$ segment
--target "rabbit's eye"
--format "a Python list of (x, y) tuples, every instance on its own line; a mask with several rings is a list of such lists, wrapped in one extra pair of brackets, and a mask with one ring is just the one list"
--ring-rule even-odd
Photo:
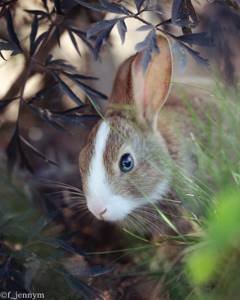
[(119, 166), (120, 170), (125, 173), (130, 172), (134, 167), (134, 160), (131, 154), (129, 153), (125, 153), (125, 155), (124, 153), (120, 159), (119, 164)]

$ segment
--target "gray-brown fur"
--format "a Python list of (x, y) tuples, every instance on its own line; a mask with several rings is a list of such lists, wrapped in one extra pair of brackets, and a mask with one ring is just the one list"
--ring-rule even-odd
[(89, 135), (87, 143), (83, 149), (81, 150), (79, 158), (79, 164), (82, 181), (83, 190), (84, 188), (85, 190), (86, 182), (86, 178), (89, 172), (90, 163), (94, 153), (94, 148), (95, 140), (97, 132), (100, 122), (98, 122), (94, 127)]
[[(161, 183), (166, 184), (164, 188), (165, 194), (169, 191), (168, 187), (171, 183), (172, 164), (175, 163), (186, 171), (191, 169), (190, 154), (187, 147), (191, 129), (188, 125), (187, 110), (178, 104), (164, 105), (169, 92), (172, 68), (169, 44), (166, 38), (161, 36), (158, 41), (160, 45), (160, 54), (155, 54), (146, 73), (142, 72), (141, 66), (142, 52), (131, 57), (123, 63), (117, 74), (104, 121), (110, 126), (110, 130), (103, 155), (103, 161), (108, 183), (115, 195), (120, 195), (126, 199), (133, 199), (137, 202), (146, 199), (144, 205), (137, 208), (133, 215), (138, 214), (143, 225), (147, 226), (152, 212), (147, 212), (149, 203), (147, 199), (152, 200), (154, 192), (161, 190)], [(84, 188), (89, 169), (89, 164), (94, 150), (96, 133), (99, 127), (99, 123), (93, 130), (88, 143), (80, 155), (80, 166)], [(130, 172), (124, 173), (119, 168), (119, 159), (125, 152), (129, 152), (134, 156), (135, 166)], [(148, 214), (147, 219), (142, 215)]]
[[(156, 187), (161, 181), (169, 177), (169, 173), (166, 166), (169, 159), (167, 148), (163, 141), (160, 142), (159, 136), (151, 130), (147, 129), (143, 132), (142, 128), (121, 117), (111, 117), (106, 120), (112, 128), (107, 142), (107, 146), (104, 155), (104, 162), (107, 172), (109, 180), (115, 192), (124, 196), (138, 198), (147, 197)], [(120, 173), (118, 165), (120, 157), (130, 147), (135, 156), (136, 166), (133, 171), (126, 173)], [(124, 149), (120, 151), (122, 147)]]

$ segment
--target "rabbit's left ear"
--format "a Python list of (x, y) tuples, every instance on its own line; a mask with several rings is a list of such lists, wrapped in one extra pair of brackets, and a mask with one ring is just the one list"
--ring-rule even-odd
[(137, 110), (138, 117), (143, 120), (152, 125), (156, 125), (156, 120), (160, 109), (163, 105), (167, 99), (169, 93), (172, 74), (172, 57), (169, 42), (165, 36), (162, 35), (157, 37), (157, 42), (159, 49), (159, 53), (154, 53), (146, 71), (144, 73), (142, 59), (143, 61), (143, 53), (138, 53), (133, 60), (131, 68), (132, 95), (135, 106)]

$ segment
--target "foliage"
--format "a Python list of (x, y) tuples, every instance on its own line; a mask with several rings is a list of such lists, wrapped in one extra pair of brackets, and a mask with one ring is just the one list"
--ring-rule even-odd
[[(0, 101), (1, 113), (13, 102), (18, 102), (18, 118), (9, 144), (6, 150), (10, 172), (17, 165), (34, 173), (34, 169), (27, 155), (26, 150), (47, 162), (57, 166), (55, 161), (49, 159), (25, 138), (20, 127), (24, 110), (28, 109), (47, 124), (59, 130), (66, 131), (67, 124), (84, 126), (85, 121), (94, 120), (99, 117), (99, 101), (107, 97), (91, 87), (91, 82), (98, 79), (88, 74), (81, 74), (67, 61), (56, 58), (51, 55), (50, 44), (55, 43), (64, 51), (64, 45), (60, 45), (62, 32), (67, 32), (75, 49), (79, 55), (80, 59), (84, 59), (78, 46), (79, 38), (97, 60), (101, 56), (102, 47), (108, 42), (112, 29), (116, 26), (123, 44), (128, 32), (126, 20), (130, 18), (138, 20), (140, 24), (138, 30), (147, 32), (146, 38), (136, 44), (136, 51), (144, 51), (143, 69), (146, 69), (153, 53), (160, 51), (156, 44), (156, 34), (163, 33), (176, 42), (179, 48), (191, 55), (198, 62), (207, 65), (207, 59), (193, 47), (215, 46), (215, 35), (209, 32), (198, 32), (199, 18), (195, 10), (195, 2), (190, 0), (171, 0), (171, 18), (152, 24), (144, 19), (143, 12), (152, 12), (161, 16), (162, 5), (153, 5), (147, 0), (136, 0), (128, 5), (123, 1), (42, 0), (41, 10), (29, 10), (24, 13), (32, 18), (28, 34), (29, 48), (25, 47), (18, 34), (14, 19), (17, 0), (0, 0), (0, 21), (6, 29), (7, 37), (0, 39), (0, 57), (6, 60), (2, 51), (11, 51), (11, 56), (20, 55), (24, 56), (26, 63), (17, 88), (11, 88), (4, 99)], [(220, 113), (218, 122), (210, 119), (206, 124), (200, 124), (200, 129), (208, 135), (208, 148), (204, 147), (206, 141), (196, 140), (197, 157), (200, 166), (196, 184), (191, 187), (194, 193), (184, 197), (190, 203), (192, 208), (190, 219), (197, 223), (199, 231), (197, 235), (165, 237), (167, 241), (172, 240), (178, 245), (183, 245), (187, 248), (179, 253), (179, 260), (172, 263), (168, 259), (160, 261), (156, 253), (163, 246), (164, 241), (151, 242), (144, 238), (130, 233), (132, 239), (138, 241), (130, 250), (139, 264), (136, 272), (142, 273), (143, 267), (149, 270), (148, 274), (164, 283), (173, 299), (185, 299), (192, 296), (201, 299), (238, 299), (238, 280), (239, 274), (236, 266), (239, 261), (238, 239), (239, 207), (239, 144), (239, 106), (236, 101), (239, 94), (230, 95), (220, 84), (215, 91)], [(57, 286), (64, 290), (63, 300), (68, 292), (76, 291), (84, 299), (91, 299), (97, 296), (95, 289), (88, 286), (85, 279), (99, 275), (106, 271), (97, 268), (83, 274), (81, 278), (76, 278), (63, 269), (61, 262), (65, 258), (67, 253), (76, 253), (85, 257), (84, 249), (77, 249), (63, 236), (57, 237), (49, 235), (49, 227), (56, 220), (54, 215), (50, 221), (42, 217), (23, 191), (12, 184), (3, 175), (1, 187), (0, 222), (1, 237), (0, 242), (0, 285), (11, 290), (30, 290), (42, 285), (47, 289), (51, 276), (55, 276)], [(29, 78), (40, 71), (47, 78), (51, 78), (51, 86), (45, 86), (30, 99), (24, 97), (24, 91)], [(77, 28), (72, 20), (72, 14), (79, 9), (98, 14), (98, 21), (85, 30)], [(48, 94), (55, 87), (61, 95), (65, 95), (76, 106), (72, 109), (60, 111), (50, 105), (46, 107), (42, 103), (49, 104)], [(240, 10), (238, 1), (225, 0), (220, 2), (230, 9)], [(82, 100), (67, 82), (73, 82), (85, 96)], [(20, 274), (28, 274), (28, 285), (20, 278)], [(221, 191), (223, 186), (234, 186), (231, 191)], [(110, 19), (102, 19), (107, 12), (115, 15)], [(175, 28), (182, 30), (181, 36), (172, 33)], [(39, 278), (30, 272), (34, 268), (38, 270)], [(40, 32), (40, 24), (46, 24), (45, 32)], [(228, 270), (227, 275), (220, 276), (223, 268)], [(61, 299), (59, 294), (51, 295), (52, 299)], [(199, 125), (199, 121), (193, 113), (193, 121)], [(11, 194), (6, 194), (4, 188), (9, 189)], [(128, 272), (120, 276), (132, 276)], [(136, 252), (138, 247), (145, 252)]]
[[(144, 254), (144, 260), (148, 261), (150, 273), (153, 277), (157, 277), (165, 286), (165, 290), (169, 291), (172, 299), (222, 299), (239, 299), (239, 245), (239, 227), (240, 205), (239, 176), (240, 172), (239, 155), (240, 147), (239, 143), (240, 133), (238, 126), (240, 115), (238, 90), (229, 90), (217, 80), (214, 92), (214, 112), (212, 116), (209, 109), (204, 110), (207, 119), (201, 120), (193, 111), (192, 120), (199, 130), (197, 135), (193, 136), (197, 153), (198, 169), (193, 180), (182, 176), (180, 171), (177, 186), (177, 192), (188, 208), (188, 220), (194, 224), (195, 234), (180, 234), (155, 241), (154, 248), (149, 247)], [(168, 257), (164, 251), (160, 256), (156, 255), (156, 248), (164, 249), (165, 241), (170, 241), (174, 243), (173, 248), (178, 249), (174, 260)], [(190, 100), (183, 94), (182, 101), (188, 105)], [(141, 245), (150, 246), (152, 242), (145, 240)], [(168, 244), (167, 253), (171, 251)], [(141, 237), (136, 238), (142, 241)]]
[[(53, 299), (65, 299), (67, 294), (71, 295), (72, 299), (79, 299), (79, 295), (84, 299), (100, 299), (99, 293), (88, 285), (86, 280), (91, 277), (95, 277), (111, 271), (96, 265), (87, 269), (82, 269), (80, 264), (78, 276), (71, 274), (64, 266), (63, 262), (66, 261), (69, 255), (77, 255), (85, 258), (86, 254), (83, 250), (76, 246), (72, 245), (69, 235), (62, 233), (58, 236), (54, 234), (57, 223), (57, 215), (53, 215), (51, 219), (44, 217), (33, 204), (27, 193), (23, 191), (21, 182), (18, 178), (18, 183), (12, 183), (7, 176), (1, 176), (0, 181), (1, 190), (0, 217), (0, 287), (3, 291), (31, 293), (35, 291), (45, 293), (45, 297)], [(52, 277), (54, 277), (54, 288), (53, 286)]]
[(208, 125), (203, 126), (203, 130), (208, 134), (208, 148), (203, 150), (203, 144), (198, 143), (199, 151), (198, 155), (201, 168), (199, 175), (201, 189), (205, 183), (206, 195), (198, 199), (202, 205), (203, 217), (199, 213), (198, 220), (202, 227), (203, 235), (197, 244), (189, 248), (189, 252), (186, 256), (186, 271), (191, 282), (194, 288), (192, 299), (238, 299), (239, 295), (239, 272), (236, 267), (239, 263), (239, 215), (240, 213), (239, 200), (240, 193), (239, 188), (239, 180), (240, 168), (238, 155), (239, 151), (239, 130), (237, 124), (239, 121), (240, 114), (238, 102), (239, 91), (235, 91), (231, 92), (224, 90), (224, 86), (216, 84), (215, 96), (218, 101), (218, 108), (220, 112), (218, 122), (211, 120)]
[[(139, 42), (136, 46), (136, 51), (144, 51), (143, 67), (146, 69), (153, 53), (160, 50), (156, 44), (156, 35), (159, 31), (175, 41), (200, 63), (206, 64), (207, 60), (191, 47), (195, 45), (210, 46), (214, 41), (208, 32), (195, 33), (191, 31), (198, 26), (199, 21), (191, 0), (185, 1), (173, 0), (172, 5), (172, 17), (155, 25), (148, 22), (141, 15), (146, 12), (162, 13), (162, 7), (158, 5), (153, 5), (148, 1), (136, 1), (128, 7), (125, 2), (119, 3), (104, 0), (91, 2), (79, 0), (69, 1), (48, 1), (42, 0), (42, 9), (36, 10), (26, 10), (26, 14), (33, 16), (29, 36), (29, 49), (24, 48), (18, 36), (14, 23), (13, 15), (15, 10), (16, 1), (0, 1), (1, 14), (1, 22), (7, 25), (8, 39), (2, 39), (0, 45), (0, 52), (3, 59), (2, 49), (11, 51), (11, 55), (22, 55), (27, 59), (26, 67), (22, 73), (20, 86), (16, 91), (10, 92), (11, 96), (1, 100), (1, 110), (5, 109), (12, 101), (19, 101), (18, 121), (7, 151), (10, 170), (16, 163), (32, 172), (34, 171), (24, 152), (23, 144), (40, 157), (48, 161), (45, 157), (36, 150), (21, 134), (20, 122), (24, 109), (28, 107), (48, 124), (63, 131), (65, 122), (82, 124), (89, 115), (84, 116), (85, 101), (77, 96), (64, 79), (70, 79), (78, 88), (84, 92), (91, 106), (98, 110), (98, 100), (106, 98), (103, 94), (91, 88), (87, 82), (97, 79), (87, 75), (78, 73), (69, 62), (53, 58), (50, 54), (44, 52), (50, 43), (55, 42), (62, 48), (60, 37), (63, 32), (68, 32), (74, 47), (81, 57), (80, 50), (76, 39), (80, 39), (97, 59), (103, 45), (108, 39), (113, 28), (117, 26), (122, 43), (124, 43), (127, 30), (125, 20), (132, 18), (139, 20), (143, 25), (138, 30), (144, 30), (149, 32), (144, 41)], [(78, 106), (71, 113), (63, 112), (56, 114), (47, 108), (43, 109), (39, 106), (47, 96), (49, 91), (53, 86), (57, 88)], [(71, 19), (71, 14), (78, 8), (85, 8), (103, 14), (114, 13), (114, 18), (97, 22), (85, 31), (75, 27), (74, 23)], [(24, 90), (29, 77), (39, 70), (53, 79), (52, 85), (39, 91), (32, 99), (24, 99)], [(182, 28), (183, 35), (176, 36), (164, 28), (166, 24)], [(47, 25), (47, 30), (40, 33), (39, 28), (41, 24)], [(81, 113), (77, 114), (79, 108)]]

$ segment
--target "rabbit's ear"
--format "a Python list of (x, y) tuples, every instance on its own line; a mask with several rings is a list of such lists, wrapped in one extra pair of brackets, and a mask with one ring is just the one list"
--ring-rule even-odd
[(159, 53), (154, 53), (146, 71), (143, 68), (143, 53), (141, 52), (130, 58), (123, 63), (118, 72), (116, 77), (112, 95), (110, 99), (111, 102), (121, 104), (127, 104), (134, 105), (137, 113), (137, 118), (141, 121), (146, 121), (150, 124), (155, 124), (159, 110), (165, 102), (169, 94), (172, 72), (172, 57), (169, 42), (165, 36), (162, 35), (157, 37), (157, 42), (159, 49)]
[(160, 109), (163, 105), (167, 99), (169, 93), (172, 73), (172, 57), (169, 43), (168, 39), (164, 36), (158, 36), (157, 42), (159, 49), (159, 53), (154, 53), (145, 73), (142, 66), (143, 54), (139, 53), (133, 61), (131, 70), (132, 76), (132, 82), (133, 96), (134, 100), (137, 110), (138, 115), (149, 123), (154, 124), (158, 115)]
[(133, 101), (132, 86), (132, 73), (131, 71), (133, 62), (135, 59), (137, 55), (134, 55), (123, 62), (121, 66), (119, 68), (116, 76), (115, 79), (112, 91), (109, 101), (110, 102), (110, 106), (113, 104), (119, 104), (119, 108), (122, 105), (131, 105), (135, 102)]

